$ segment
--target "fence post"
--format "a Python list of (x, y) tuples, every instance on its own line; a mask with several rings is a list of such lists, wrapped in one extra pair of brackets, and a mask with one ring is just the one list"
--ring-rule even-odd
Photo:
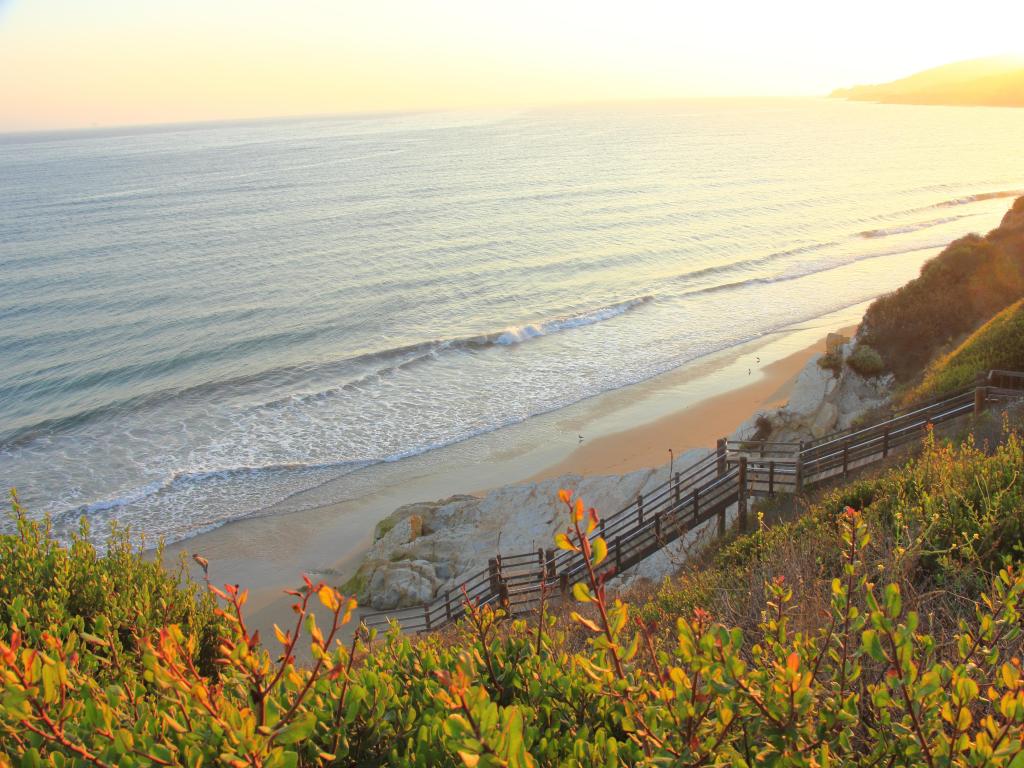
[(975, 388), (974, 411), (974, 417), (980, 416), (984, 409), (987, 396), (987, 388), (983, 386), (980, 386)]
[(430, 631), (432, 628), (431, 624), (430, 609), (430, 604), (423, 604), (424, 611), (425, 627), (426, 631)]
[(561, 597), (563, 601), (567, 600), (569, 590), (568, 581), (568, 573), (564, 571), (559, 575), (559, 586)]
[(638, 520), (638, 524), (642, 526), (644, 522), (644, 500), (642, 494), (638, 494), (637, 498)]
[(700, 491), (698, 487), (694, 487), (692, 491), (693, 503), (693, 512), (694, 522), (698, 519), (699, 515), (700, 495)]
[(445, 590), (445, 609), (446, 621), (450, 623), (452, 620), (452, 614), (450, 596), (450, 590)]
[(490, 558), (488, 561), (489, 586), (492, 593), (497, 594), (499, 590), (499, 581), (500, 577), (499, 572), (499, 564), (497, 558)]
[(545, 554), (543, 548), (538, 548), (537, 551), (539, 570), (538, 583), (544, 583), (546, 572), (546, 567)]
[(768, 492), (770, 497), (774, 497), (775, 493), (774, 487), (775, 479), (775, 462), (772, 460), (769, 464), (769, 475)]
[(849, 441), (844, 439), (843, 447), (842, 466), (842, 470), (844, 479), (848, 477)]
[(889, 445), (890, 431), (889, 426), (885, 426), (883, 434), (883, 442), (882, 459), (887, 458), (889, 450)]
[(802, 493), (803, 481), (803, 464), (802, 459), (803, 445), (803, 441), (800, 441), (796, 456), (796, 460), (794, 470), (795, 474), (794, 479), (794, 495), (799, 495)]
[(546, 552), (545, 577), (545, 581), (551, 580), (555, 575), (556, 566), (555, 565), (555, 557), (556, 553), (553, 548), (548, 548)]
[(727, 438), (720, 438), (717, 442), (716, 454), (717, 456), (717, 473), (719, 477), (723, 476), (725, 474), (726, 466), (726, 458)]
[(739, 486), (738, 509), (738, 518), (740, 531), (744, 533), (747, 529), (748, 498), (747, 479), (747, 457), (740, 457), (739, 464), (738, 482)]
[(661, 540), (661, 519), (662, 513), (660, 511), (656, 513), (654, 520), (655, 534), (656, 541), (660, 544)]
[(615, 540), (615, 552), (616, 574), (621, 573), (622, 567), (621, 551), (622, 547), (622, 536), (617, 536)]
[(675, 474), (675, 482), (674, 493), (675, 503), (677, 507), (680, 502), (680, 472), (676, 471)]
[(508, 586), (504, 579), (501, 579), (499, 587), (499, 593), (501, 602), (506, 609), (510, 614), (510, 604)]

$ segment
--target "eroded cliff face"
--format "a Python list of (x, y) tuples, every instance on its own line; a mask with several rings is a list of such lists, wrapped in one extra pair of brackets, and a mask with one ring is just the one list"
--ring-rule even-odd
[(821, 362), (825, 356), (817, 353), (809, 360), (797, 378), (787, 404), (779, 409), (759, 411), (747, 419), (730, 437), (735, 440), (760, 440), (792, 442), (806, 441), (849, 428), (858, 418), (889, 403), (893, 381), (893, 376), (864, 377), (853, 370), (845, 363), (855, 348), (855, 342), (830, 334), (830, 352), (835, 364), (833, 369), (822, 367)]

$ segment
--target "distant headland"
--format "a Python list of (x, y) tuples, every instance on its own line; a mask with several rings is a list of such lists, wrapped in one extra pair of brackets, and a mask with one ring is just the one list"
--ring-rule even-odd
[(889, 83), (835, 89), (829, 96), (836, 98), (894, 104), (968, 106), (1024, 106), (1024, 56), (999, 56), (958, 62), (929, 69)]

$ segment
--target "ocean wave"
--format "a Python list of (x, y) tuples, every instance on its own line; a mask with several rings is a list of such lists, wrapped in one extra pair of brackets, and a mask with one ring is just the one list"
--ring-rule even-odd
[(959, 215), (908, 224), (889, 228), (883, 228), (868, 230), (857, 233), (857, 237), (873, 239), (914, 232), (959, 220), (965, 217)]
[[(616, 317), (653, 300), (653, 296), (647, 295), (570, 316), (558, 318), (539, 323), (520, 326), (512, 326), (498, 333), (480, 337), (485, 345), (495, 345), (508, 346), (555, 333), (598, 323)], [(471, 344), (477, 340), (470, 340)]]
[(380, 360), (388, 363), (354, 379), (312, 393), (292, 394), (263, 403), (260, 407), (267, 409), (325, 399), (344, 391), (351, 391), (432, 359), (447, 351), (474, 350), (510, 346), (564, 331), (596, 324), (619, 316), (654, 300), (654, 295), (646, 295), (575, 314), (562, 316), (535, 323), (507, 327), (500, 331), (465, 337), (437, 340), (383, 350), (349, 359), (349, 362), (365, 363)]
[(927, 250), (932, 250), (943, 247), (946, 243), (934, 243), (915, 247), (898, 249), (877, 253), (869, 253), (848, 262), (822, 264), (810, 269), (801, 270), (790, 273), (766, 277), (753, 277), (699, 288), (679, 294), (679, 298), (690, 298), (701, 295), (711, 294), (758, 285), (769, 285), (789, 282), (850, 265), (851, 264), (870, 259), (909, 254)]
[(246, 465), (210, 470), (180, 470), (172, 472), (162, 479), (130, 489), (120, 495), (77, 506), (60, 513), (54, 517), (61, 518), (75, 518), (109, 511), (131, 505), (160, 494), (177, 490), (188, 485), (195, 485), (212, 480), (228, 480), (238, 477), (254, 477), (278, 472), (309, 471), (350, 467), (353, 471), (377, 462), (369, 461), (350, 461), (313, 463), (293, 462), (250, 466)]
[[(259, 407), (270, 408), (332, 396), (343, 390), (352, 390), (429, 360), (446, 351), (473, 350), (509, 346), (556, 333), (595, 324), (614, 318), (653, 300), (654, 296), (646, 295), (573, 314), (556, 317), (520, 326), (510, 326), (498, 331), (472, 336), (433, 340), (366, 352), (324, 364), (275, 368), (232, 378), (206, 382), (184, 388), (166, 389), (114, 401), (20, 427), (0, 436), (0, 451), (10, 450), (30, 444), (38, 438), (73, 429), (111, 414), (142, 410), (159, 406), (170, 400), (212, 396), (227, 389), (250, 387), (265, 382), (274, 382), (275, 387), (297, 387), (311, 378), (329, 376), (336, 370), (342, 376), (344, 369), (353, 365), (374, 368), (341, 384), (308, 394), (291, 394), (262, 403)], [(179, 366), (183, 361), (210, 354), (204, 351), (178, 357), (155, 366), (149, 364), (92, 373), (93, 378), (104, 380), (122, 379), (131, 374)], [(240, 347), (266, 343), (268, 336), (229, 345), (236, 352)], [(268, 337), (293, 341), (299, 332)], [(50, 389), (65, 381), (59, 380), (46, 383)], [(300, 335), (310, 335), (315, 331), (304, 331)], [(81, 386), (82, 378), (75, 381)]]
[(935, 204), (932, 208), (948, 208), (988, 200), (1012, 197), (1016, 197), (1024, 195), (1024, 190), (1007, 190), (1005, 191), (998, 191), (975, 194), (960, 198), (945, 201)]

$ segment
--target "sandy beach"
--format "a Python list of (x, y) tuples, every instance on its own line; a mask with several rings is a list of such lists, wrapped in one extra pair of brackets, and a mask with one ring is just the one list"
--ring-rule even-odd
[(712, 355), (664, 375), (530, 420), (530, 426), (518, 425), (384, 467), (379, 482), (370, 494), (328, 502), (293, 511), (271, 508), (267, 514), (234, 522), (168, 547), (168, 558), (200, 554), (210, 561), (210, 577), (214, 584), (236, 583), (250, 589), (249, 620), (272, 638), (272, 624), (290, 621), (290, 600), (281, 590), (297, 586), (303, 573), (340, 585), (353, 573), (372, 539), (374, 524), (401, 505), (459, 494), (481, 494), (492, 488), (567, 474), (617, 474), (667, 463), (669, 447), (678, 455), (687, 448), (712, 446), (757, 410), (783, 404), (798, 373), (812, 355), (823, 350), (827, 333), (837, 329), (849, 336), (864, 308), (855, 307)]
[[(756, 382), (706, 399), (677, 412), (627, 430), (601, 436), (582, 445), (564, 460), (529, 479), (536, 481), (568, 474), (594, 475), (603, 474), (621, 474), (663, 464), (670, 458), (664, 445), (666, 436), (673, 436), (672, 449), (677, 453), (693, 448), (713, 446), (718, 438), (728, 435), (754, 411), (778, 407), (785, 404), (796, 377), (812, 354), (825, 351), (825, 337), (816, 343), (765, 366)], [(852, 336), (856, 329), (855, 325), (838, 330), (843, 335)]]

